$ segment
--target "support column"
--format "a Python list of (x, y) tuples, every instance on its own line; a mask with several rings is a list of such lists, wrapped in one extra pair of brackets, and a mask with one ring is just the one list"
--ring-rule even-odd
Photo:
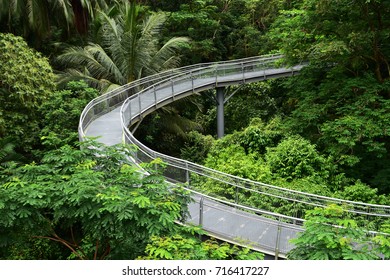
[(225, 99), (224, 96), (224, 87), (217, 87), (216, 90), (217, 110), (217, 136), (218, 138), (222, 138), (224, 135), (224, 103)]

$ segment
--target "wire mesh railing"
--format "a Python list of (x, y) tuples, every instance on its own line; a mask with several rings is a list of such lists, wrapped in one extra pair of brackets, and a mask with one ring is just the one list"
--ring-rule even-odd
[[(90, 101), (81, 113), (78, 130), (81, 142), (86, 135), (86, 130), (91, 122), (100, 116), (116, 108), (120, 107), (127, 98), (134, 95), (143, 89), (147, 87), (162, 81), (168, 82), (169, 80), (173, 81), (173, 78), (179, 76), (184, 73), (196, 73), (203, 70), (205, 68), (210, 68), (214, 67), (215, 63), (201, 63), (175, 69), (171, 69), (163, 72), (148, 76), (119, 87), (100, 96)], [(253, 58), (247, 58), (236, 60), (235, 64), (238, 63), (244, 67), (253, 64), (253, 60), (266, 62), (271, 61), (275, 61), (283, 57), (277, 54), (275, 55), (269, 55)], [(224, 67), (228, 67), (233, 63), (230, 61), (223, 62), (219, 62), (219, 65), (224, 65)]]
[[(242, 245), (244, 244), (252, 248), (275, 256), (284, 258), (288, 252), (295, 246), (288, 241), (293, 237), (295, 237), (298, 233), (304, 231), (302, 227), (293, 223), (294, 221), (290, 217), (243, 206), (221, 200), (193, 191), (193, 196), (194, 200), (189, 207), (191, 218), (186, 222), (198, 226), (200, 226), (210, 234), (220, 239), (235, 243)], [(266, 217), (274, 217), (271, 219)]]
[[(293, 203), (302, 203), (307, 205), (323, 207), (330, 204), (334, 204), (347, 206), (347, 210), (352, 213), (370, 216), (390, 217), (390, 206), (364, 203), (310, 194), (237, 177), (186, 161), (155, 152), (138, 141), (127, 128), (150, 111), (161, 106), (161, 104), (165, 104), (167, 100), (173, 100), (183, 95), (197, 91), (200, 89), (215, 87), (220, 83), (233, 80), (237, 83), (242, 83), (252, 74), (264, 78), (283, 75), (292, 75), (295, 71), (299, 71), (299, 66), (294, 69), (279, 67), (274, 67), (277, 63), (275, 59), (257, 61), (257, 59), (251, 60), (246, 60), (244, 67), (241, 62), (209, 65), (202, 69), (196, 68), (196, 71), (183, 72), (146, 88), (134, 95), (130, 97), (123, 103), (121, 113), (123, 130), (126, 141), (139, 147), (138, 158), (143, 158), (142, 160), (150, 160), (157, 157), (161, 158), (167, 165), (169, 169), (177, 171), (166, 172), (172, 174), (187, 174), (182, 178), (190, 178), (192, 174), (234, 187), (239, 192), (247, 191), (253, 194), (281, 199)], [(180, 181), (175, 178), (170, 178)]]
[[(138, 147), (133, 156), (136, 163), (148, 162), (160, 157), (166, 165), (164, 175), (168, 181), (183, 184), (195, 194), (199, 194), (203, 197), (207, 197), (207, 203), (220, 203), (209, 207), (218, 207), (218, 211), (233, 213), (233, 209), (238, 209), (249, 217), (254, 214), (257, 219), (261, 216), (267, 218), (262, 223), (274, 228), (275, 238), (280, 240), (267, 241), (274, 252), (287, 252), (290, 245), (283, 243), (284, 237), (293, 235), (301, 230), (299, 226), (303, 222), (302, 218), (306, 210), (316, 207), (325, 207), (330, 204), (335, 204), (343, 206), (353, 215), (360, 217), (364, 222), (369, 220), (377, 224), (390, 217), (390, 206), (364, 203), (306, 193), (246, 179), (231, 175), (190, 162), (159, 153), (149, 148), (137, 140), (128, 128), (156, 109), (185, 96), (207, 89), (216, 87), (294, 75), (305, 65), (299, 65), (289, 68), (279, 64), (280, 55), (257, 57), (239, 60), (216, 63), (199, 64), (171, 70), (138, 80), (101, 96), (91, 101), (84, 110), (80, 118), (79, 131), (80, 139), (84, 138), (89, 124), (98, 117), (121, 106), (120, 111), (120, 120), (123, 133), (123, 140)], [(208, 184), (219, 184), (226, 193), (213, 193), (204, 188)], [(205, 199), (198, 201), (198, 213), (205, 207)], [(224, 234), (232, 239), (228, 232), (216, 232), (217, 235)], [(217, 231), (209, 227), (208, 231)], [(226, 209), (220, 205), (230, 206)], [(203, 215), (202, 221), (208, 219)], [(262, 249), (267, 246), (262, 244)], [(202, 226), (207, 228), (203, 222)]]

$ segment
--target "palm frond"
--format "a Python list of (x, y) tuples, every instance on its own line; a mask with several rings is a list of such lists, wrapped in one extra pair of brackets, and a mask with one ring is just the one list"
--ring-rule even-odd
[(149, 69), (153, 54), (157, 51), (157, 42), (153, 41), (156, 39), (146, 36), (140, 37), (132, 37), (133, 41), (131, 43), (131, 48), (129, 53), (128, 59), (131, 63), (132, 68), (128, 70), (137, 78), (140, 78), (146, 75), (154, 74), (156, 72), (146, 71), (145, 73), (144, 69)]
[(53, 9), (53, 12), (59, 10), (57, 11), (61, 11), (57, 14), (63, 14), (66, 21), (68, 26), (73, 22), (74, 18), (74, 14), (71, 3), (70, 4), (69, 0), (56, 0), (54, 1), (50, 1), (54, 4), (52, 5)]
[(166, 106), (158, 110), (160, 115), (161, 115), (160, 124), (163, 130), (169, 133), (177, 135), (183, 138), (187, 138), (187, 132), (194, 130), (198, 130), (198, 131), (202, 130), (202, 126), (196, 122), (182, 116), (178, 113), (177, 109), (171, 106)]
[(155, 53), (150, 62), (151, 71), (155, 73), (164, 70), (178, 67), (180, 64), (180, 57), (178, 54), (183, 47), (190, 42), (190, 39), (186, 37), (176, 37), (171, 39), (167, 42)]
[(65, 50), (63, 54), (59, 55), (57, 58), (58, 62), (66, 66), (69, 66), (77, 68), (83, 67), (83, 65), (90, 63), (98, 65), (98, 63), (92, 55), (82, 47), (70, 47)]
[(65, 86), (68, 82), (76, 80), (84, 80), (89, 85), (94, 88), (96, 88), (101, 92), (103, 93), (108, 91), (109, 89), (118, 87), (121, 85), (115, 84), (114, 84), (110, 81), (106, 79), (97, 79), (92, 76), (91, 73), (90, 74), (86, 68), (82, 71), (75, 69), (68, 69), (63, 72), (57, 74), (57, 83), (61, 86)]
[(11, 138), (7, 137), (8, 138), (0, 138), (0, 166), (6, 167), (10, 165), (13, 161), (19, 163), (25, 161), (25, 159), (22, 155), (17, 153), (15, 149), (16, 146)]
[(48, 9), (48, 3), (44, 0), (27, 0), (26, 4), (27, 18), (30, 28), (35, 31), (41, 36), (45, 36), (49, 31), (50, 26), (49, 21), (48, 14), (49, 16)]
[[(174, 38), (170, 40), (160, 48), (160, 41), (161, 29), (166, 19), (165, 13), (155, 13), (145, 16), (139, 11), (140, 7), (133, 0), (129, 5), (128, 1), (117, 1), (117, 5), (110, 10), (99, 12), (99, 17), (95, 21), (97, 27), (94, 34), (99, 44), (90, 44), (84, 48), (71, 48), (65, 51), (65, 53), (59, 56), (59, 62), (86, 74), (85, 67), (96, 80), (109, 80), (113, 84), (120, 84), (122, 85), (147, 75), (154, 74), (162, 70), (179, 66), (179, 57), (177, 54), (183, 44), (188, 42), (188, 38)], [(139, 18), (142, 14), (143, 18)]]
[(126, 2), (122, 7), (123, 7), (121, 11), (122, 13), (121, 18), (121, 22), (125, 32), (137, 33), (138, 25), (138, 19), (140, 10), (140, 6), (135, 3), (135, 0), (130, 3)]
[(110, 80), (114, 83), (119, 83), (124, 80), (122, 75), (113, 62), (109, 56), (100, 45), (95, 44), (90, 44), (84, 48), (78, 47), (70, 47), (62, 54), (57, 58), (59, 62), (72, 68), (82, 71), (85, 67), (93, 77), (97, 79), (105, 79)]
[(107, 15), (104, 11), (100, 11), (98, 15), (102, 18), (101, 19), (102, 28), (106, 28), (108, 30), (104, 30), (104, 34), (110, 34), (109, 38), (112, 39), (112, 35), (113, 36), (117, 39), (115, 40), (120, 40), (120, 36), (117, 23), (116, 23), (115, 19), (112, 18)]
[(145, 36), (145, 35), (150, 36), (158, 36), (161, 32), (161, 30), (166, 20), (166, 15), (162, 12), (156, 12), (158, 13), (154, 13), (146, 18), (143, 23), (142, 28), (142, 35)]
[(90, 44), (84, 49), (91, 54), (99, 64), (100, 67), (97, 69), (92, 68), (88, 67), (90, 71), (94, 74), (91, 70), (92, 69), (95, 71), (99, 70), (102, 72), (97, 72), (96, 75), (98, 77), (103, 77), (107, 79), (110, 79), (113, 83), (124, 84), (126, 80), (125, 78), (116, 64), (101, 46), (96, 44)]

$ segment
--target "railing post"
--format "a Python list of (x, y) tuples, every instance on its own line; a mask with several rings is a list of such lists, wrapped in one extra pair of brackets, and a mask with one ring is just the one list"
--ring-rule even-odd
[(190, 174), (188, 168), (188, 162), (185, 162), (185, 166), (186, 170), (185, 169), (186, 173), (186, 182), (188, 187), (190, 187)]
[(139, 118), (141, 118), (141, 113), (142, 109), (141, 104), (141, 96), (142, 95), (138, 94), (139, 104), (139, 110), (138, 115), (139, 113)]
[[(154, 166), (156, 174), (158, 173), (158, 167), (157, 163), (154, 163)], [(153, 159), (154, 161), (157, 157), (156, 152), (153, 152)]]
[(139, 158), (138, 157), (138, 153), (139, 149), (138, 146), (135, 148), (134, 155), (135, 162), (138, 162)]
[(204, 197), (202, 196), (199, 203), (199, 226), (201, 226), (202, 228), (203, 222), (203, 211), (204, 201)]
[(245, 84), (245, 70), (244, 65), (245, 64), (241, 63), (242, 75), (243, 75), (242, 79)]
[(278, 223), (277, 234), (275, 248), (275, 260), (278, 260), (279, 253), (280, 247), (281, 231), (281, 223), (280, 218), (279, 216)]
[(171, 87), (172, 97), (174, 101), (174, 83), (172, 79), (171, 80)]
[(155, 86), (153, 85), (154, 99), (155, 105), (156, 110), (157, 108), (157, 98)]
[(215, 85), (217, 88), (218, 84), (218, 78), (217, 80), (218, 76), (218, 66), (215, 66)]
[[(238, 204), (239, 200), (238, 196), (239, 194), (239, 190), (238, 186), (236, 186), (235, 197), (235, 203)], [(238, 207), (236, 206), (235, 206), (236, 208)]]
[(191, 70), (190, 75), (192, 86), (192, 92), (194, 92), (194, 82), (193, 73)]

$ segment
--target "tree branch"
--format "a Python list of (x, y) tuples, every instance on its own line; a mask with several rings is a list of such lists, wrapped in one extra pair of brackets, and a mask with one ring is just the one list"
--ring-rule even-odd
[(85, 258), (78, 253), (66, 240), (60, 238), (56, 235), (54, 236), (57, 238), (45, 236), (32, 236), (32, 238), (36, 238), (47, 239), (58, 242), (64, 245), (74, 253), (74, 254), (78, 256), (80, 260), (85, 260)]
[(99, 240), (97, 240), (95, 250), (94, 256), (94, 260), (98, 259), (97, 258), (98, 251), (99, 245)]

